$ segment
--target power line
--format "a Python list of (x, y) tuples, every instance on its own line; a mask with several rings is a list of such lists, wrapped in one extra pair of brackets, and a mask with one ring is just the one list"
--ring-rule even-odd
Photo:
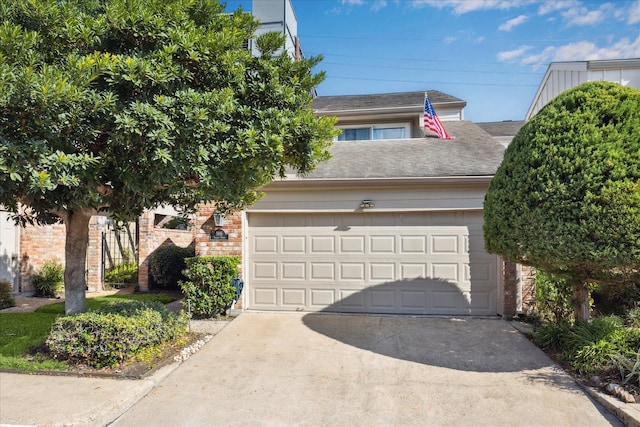
[[(503, 71), (492, 71), (470, 70), (448, 69), (425, 68), (409, 67), (404, 67), (393, 65), (375, 65), (376, 68), (386, 68), (406, 70), (424, 71), (443, 72), (469, 73), (478, 74), (502, 74), (513, 75), (515, 72)], [(372, 64), (356, 64), (322, 61), (319, 65), (337, 65), (355, 67), (368, 67)], [(540, 76), (544, 74), (544, 72), (518, 72), (518, 75), (529, 75)]]
[(497, 83), (467, 83), (456, 81), (457, 82), (447, 81), (438, 81), (416, 80), (404, 80), (384, 78), (383, 79), (360, 77), (348, 77), (332, 75), (327, 74), (325, 81), (334, 79), (343, 80), (373, 81), (388, 82), (410, 83), (433, 84), (451, 84), (463, 86), (486, 86), (509, 87), (538, 87), (538, 84), (510, 84), (501, 82)]

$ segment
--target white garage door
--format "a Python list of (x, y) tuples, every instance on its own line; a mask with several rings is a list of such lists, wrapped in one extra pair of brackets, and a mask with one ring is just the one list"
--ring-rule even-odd
[(249, 234), (249, 309), (269, 310), (420, 314), (462, 314), (495, 315), (497, 303), (497, 258), (484, 252), (482, 229), (482, 213), (477, 211), (455, 212), (295, 214), (248, 213)]
[(10, 283), (15, 284), (15, 276), (17, 272), (17, 251), (16, 249), (17, 229), (13, 221), (8, 218), (8, 212), (0, 211), (0, 280), (8, 280)]

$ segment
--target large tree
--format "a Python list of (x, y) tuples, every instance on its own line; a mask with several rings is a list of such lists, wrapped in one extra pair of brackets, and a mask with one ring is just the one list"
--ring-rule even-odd
[(310, 72), (320, 58), (294, 60), (281, 49), (285, 39), (274, 32), (255, 39), (261, 55), (253, 57), (245, 45), (259, 25), (251, 15), (240, 11), (227, 15), (215, 0), (3, 0), (0, 6), (0, 203), (22, 223), (50, 224), (60, 222), (66, 224), (65, 275), (66, 313), (76, 313), (85, 310), (85, 261), (90, 217), (102, 211), (123, 219), (137, 217), (144, 210), (164, 203), (192, 209), (200, 202), (215, 201), (229, 209), (237, 209), (256, 201), (260, 188), (290, 167), (304, 175), (328, 157), (328, 147), (334, 134), (332, 119), (315, 117), (310, 108), (312, 91), (324, 77)]
[(485, 241), (488, 251), (499, 254), (508, 260), (538, 267), (548, 272), (566, 276), (572, 283), (576, 321), (589, 320), (589, 282), (614, 282), (637, 279), (640, 266), (640, 91), (609, 82), (590, 82), (578, 86), (559, 95), (523, 126), (507, 149), (503, 161), (491, 183), (485, 198)]

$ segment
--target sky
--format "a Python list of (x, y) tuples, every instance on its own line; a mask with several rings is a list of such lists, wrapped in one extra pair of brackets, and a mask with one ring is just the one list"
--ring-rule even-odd
[[(322, 56), (323, 60), (314, 71), (324, 71), (327, 77), (318, 88), (318, 95), (343, 95), (438, 90), (466, 101), (465, 119), (477, 122), (523, 120), (550, 62), (607, 59), (640, 58), (640, 0), (614, 0), (610, 1), (578, 0), (291, 0), (298, 22), (298, 34), (305, 57)], [(226, 11), (233, 11), (240, 8), (251, 12), (252, 0), (227, 0)]]

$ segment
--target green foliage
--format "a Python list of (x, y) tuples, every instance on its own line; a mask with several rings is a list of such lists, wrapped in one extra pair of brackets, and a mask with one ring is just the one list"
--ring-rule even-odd
[(316, 117), (310, 109), (311, 91), (325, 78), (322, 73), (313, 76), (311, 69), (319, 63), (320, 57), (296, 61), (287, 54), (277, 54), (285, 39), (275, 34), (261, 35), (256, 41), (263, 54), (256, 58), (242, 45), (251, 38), (259, 23), (248, 13), (237, 11), (231, 18), (216, 1), (176, 0), (133, 2), (126, 0), (56, 1), (5, 0), (0, 11), (0, 141), (0, 202), (18, 213), (16, 199), (32, 208), (30, 220), (49, 223), (57, 220), (61, 207), (71, 212), (79, 208), (105, 209), (123, 217), (135, 217), (145, 209), (163, 203), (192, 207), (204, 200), (239, 207), (256, 200), (258, 190), (289, 167), (306, 174), (328, 157), (327, 149), (335, 132), (332, 118)]
[(8, 280), (0, 280), (0, 309), (2, 309), (15, 306), (15, 300), (13, 296), (13, 285)]
[(138, 284), (138, 268), (137, 263), (133, 262), (131, 263), (122, 263), (110, 268), (105, 271), (105, 282), (110, 283), (115, 283)]
[(613, 369), (619, 368), (615, 359), (622, 357), (630, 357), (637, 353), (640, 346), (640, 329), (633, 327), (625, 327), (621, 319), (615, 316), (597, 317), (591, 323), (578, 323), (572, 326), (566, 323), (562, 324), (548, 324), (536, 329), (533, 336), (535, 343), (545, 349), (551, 349), (555, 351), (563, 362), (568, 364), (576, 372), (587, 375), (608, 373)]
[(623, 315), (636, 306), (640, 300), (640, 295), (637, 283), (626, 281), (619, 283), (601, 283), (593, 290), (592, 295), (595, 307), (599, 313), (607, 315), (610, 314), (619, 315)]
[(614, 364), (617, 367), (624, 384), (633, 380), (637, 381), (640, 387), (640, 352), (635, 352), (634, 354), (627, 356), (617, 353), (610, 356)]
[(151, 276), (153, 285), (157, 286), (164, 289), (179, 289), (179, 281), (188, 279), (182, 273), (186, 266), (185, 259), (195, 256), (195, 249), (191, 246), (184, 248), (174, 245), (161, 246), (152, 253), (149, 259), (149, 272)]
[(546, 273), (542, 270), (536, 270), (535, 283), (536, 296), (535, 305), (536, 313), (543, 322), (560, 323), (573, 323), (572, 287), (565, 279)]
[(148, 347), (173, 340), (187, 332), (188, 319), (184, 313), (177, 315), (168, 311), (165, 306), (159, 303), (140, 301), (128, 301), (108, 305), (96, 311), (57, 318), (46, 341), (47, 348), (59, 359), (80, 361), (96, 367), (114, 366)]
[(573, 283), (636, 277), (640, 263), (640, 187), (640, 90), (607, 82), (589, 82), (566, 91), (553, 100), (522, 127), (506, 150), (503, 162), (497, 171), (486, 194), (484, 208), (485, 219), (484, 228), (485, 245), (489, 252), (499, 254), (509, 260), (541, 268), (550, 273), (568, 275)]
[(55, 297), (57, 292), (58, 292), (64, 287), (64, 276), (65, 266), (56, 260), (48, 260), (43, 265), (31, 278), (31, 284), (35, 287), (37, 295), (48, 297)]
[(238, 273), (239, 258), (234, 256), (205, 256), (186, 259), (187, 269), (183, 272), (189, 280), (179, 282), (185, 297), (185, 303), (189, 305), (190, 309), (195, 317), (214, 317), (224, 314), (232, 305), (235, 295), (235, 288), (231, 283)]
[[(82, 245), (87, 245), (82, 233), (89, 225), (83, 220), (98, 212), (111, 212), (118, 220), (135, 218), (145, 210), (162, 204), (176, 206), (187, 213), (203, 202), (216, 201), (220, 207), (231, 211), (254, 203), (260, 196), (260, 188), (289, 169), (306, 174), (329, 157), (329, 147), (336, 132), (334, 118), (316, 116), (310, 107), (314, 88), (324, 79), (324, 73), (312, 74), (321, 57), (295, 60), (286, 53), (278, 53), (285, 37), (267, 33), (255, 38), (262, 55), (255, 57), (243, 45), (252, 38), (259, 24), (250, 14), (239, 10), (230, 16), (216, 0), (155, 0), (134, 2), (129, 0), (69, 0), (63, 1), (3, 0), (0, 14), (0, 203), (23, 223), (45, 223), (65, 222), (67, 235), (75, 237), (76, 243), (66, 256), (68, 277), (75, 280), (65, 286), (76, 296), (85, 289)], [(69, 312), (83, 311), (82, 298), (67, 298)]]

